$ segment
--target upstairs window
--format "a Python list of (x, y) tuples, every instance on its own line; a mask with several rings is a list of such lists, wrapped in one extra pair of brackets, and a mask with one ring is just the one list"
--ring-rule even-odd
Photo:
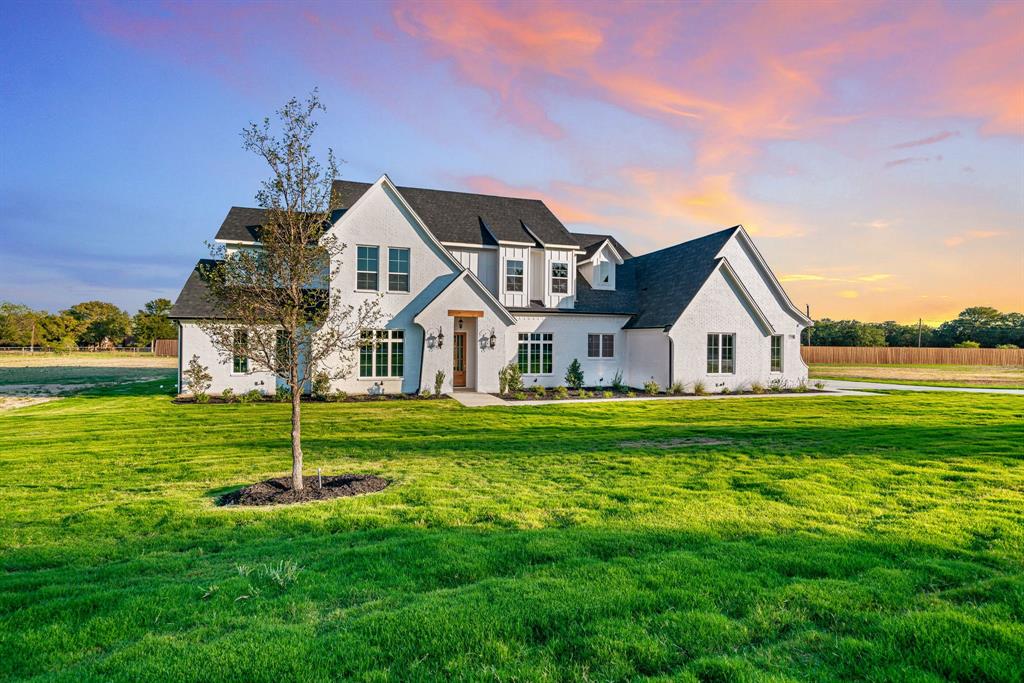
[(735, 334), (708, 334), (707, 339), (707, 371), (710, 375), (719, 373), (730, 374), (735, 374)]
[(410, 250), (406, 248), (389, 248), (389, 260), (388, 287), (389, 291), (398, 292), (409, 292), (410, 288)]
[(597, 358), (614, 358), (614, 348), (615, 334), (588, 334), (588, 358), (596, 359)]
[(404, 373), (404, 330), (363, 330), (361, 334), (359, 356), (359, 377), (364, 379), (383, 378), (401, 378)]
[(238, 374), (246, 374), (249, 370), (249, 360), (245, 353), (245, 349), (247, 346), (247, 332), (244, 330), (235, 330), (233, 339), (234, 345), (232, 360), (232, 372)]
[(568, 263), (564, 262), (551, 262), (551, 289), (552, 293), (568, 294), (569, 289), (569, 278)]
[(771, 372), (783, 372), (783, 335), (772, 335), (771, 340), (770, 363), (770, 368)]
[(356, 288), (360, 290), (378, 290), (379, 286), (379, 246), (357, 246), (357, 279)]
[(506, 260), (506, 292), (524, 292), (524, 262), (521, 260)]
[(614, 276), (614, 269), (615, 265), (611, 261), (605, 260), (600, 260), (595, 269), (594, 287), (598, 289), (615, 289)]
[(524, 374), (553, 374), (553, 333), (519, 333), (518, 338), (518, 363), (520, 371)]

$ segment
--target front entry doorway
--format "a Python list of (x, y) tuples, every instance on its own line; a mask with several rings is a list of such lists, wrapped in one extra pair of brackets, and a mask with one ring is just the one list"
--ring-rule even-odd
[(466, 366), (467, 344), (467, 332), (454, 332), (453, 359), (453, 386), (457, 388), (466, 388)]

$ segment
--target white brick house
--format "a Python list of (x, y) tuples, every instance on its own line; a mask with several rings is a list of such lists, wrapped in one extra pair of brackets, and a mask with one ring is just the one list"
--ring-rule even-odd
[[(570, 233), (542, 202), (535, 200), (398, 187), (385, 175), (372, 184), (336, 180), (335, 191), (341, 202), (330, 229), (346, 246), (332, 288), (350, 304), (380, 296), (384, 320), (347, 374), (333, 386), (349, 392), (415, 392), (432, 387), (436, 371), (445, 371), (445, 390), (498, 391), (498, 369), (512, 361), (520, 364), (526, 385), (559, 386), (572, 359), (581, 361), (587, 386), (608, 386), (618, 372), (626, 383), (637, 388), (652, 379), (662, 386), (703, 381), (708, 390), (735, 389), (780, 378), (793, 385), (808, 378), (799, 347), (801, 330), (812, 322), (794, 306), (744, 230), (738, 226), (641, 256), (632, 256), (613, 236)], [(213, 375), (212, 391), (272, 390), (277, 382), (271, 374), (252, 371), (246, 359), (221, 359), (197, 323), (212, 312), (197, 264), (170, 314), (179, 324), (179, 360), (197, 354)], [(215, 238), (230, 248), (256, 246), (261, 209), (231, 208)]]

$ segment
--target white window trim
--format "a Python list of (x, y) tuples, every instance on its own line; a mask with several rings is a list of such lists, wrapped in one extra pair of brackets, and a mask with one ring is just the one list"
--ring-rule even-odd
[[(785, 334), (775, 334), (770, 336), (769, 351), (769, 370), (770, 374), (783, 374), (785, 370)], [(779, 361), (780, 369), (776, 370), (772, 369), (772, 341), (776, 338), (780, 338), (780, 348)]]
[(371, 364), (375, 374), (377, 370), (377, 347), (376, 334), (380, 332), (384, 332), (388, 334), (387, 339), (381, 343), (388, 344), (387, 355), (387, 366), (390, 371), (392, 360), (390, 344), (394, 343), (393, 333), (398, 332), (403, 332), (402, 342), (403, 344), (403, 372), (401, 376), (391, 375), (384, 376), (376, 374), (362, 376), (361, 345), (357, 350), (356, 361), (357, 366), (356, 371), (357, 379), (367, 381), (377, 381), (400, 380), (404, 380), (404, 372), (406, 365), (405, 342), (406, 338), (404, 334), (405, 330), (379, 329), (365, 329), (360, 332), (371, 332), (374, 336), (374, 341), (372, 351), (372, 360)]
[[(601, 332), (587, 332), (587, 358), (590, 360), (613, 360), (617, 358), (616, 353), (618, 345), (617, 335), (615, 333)], [(608, 336), (612, 337), (613, 355), (609, 356), (600, 355), (598, 356), (590, 356), (589, 336), (594, 335), (599, 336), (599, 353), (603, 355), (604, 345), (604, 337)]]
[[(411, 294), (412, 286), (412, 258), (411, 248), (400, 246), (388, 245), (382, 248), (387, 250), (387, 277), (388, 279), (386, 283), (387, 287), (385, 291), (390, 294), (405, 295)], [(398, 249), (405, 250), (409, 255), (408, 264), (409, 262), (409, 272), (407, 273), (409, 288), (406, 290), (393, 290), (390, 286), (390, 278), (391, 274), (390, 267), (390, 249)]]
[[(501, 285), (503, 293), (514, 295), (526, 295), (527, 283), (527, 260), (524, 258), (512, 258), (506, 257), (503, 260), (502, 279)], [(522, 275), (520, 276), (522, 281), (522, 288), (519, 290), (511, 290), (507, 288), (508, 280), (508, 262), (515, 261), (520, 263), (522, 267)]]
[[(247, 357), (246, 360), (246, 364), (247, 370), (244, 372), (235, 371), (235, 355), (233, 352), (229, 364), (230, 369), (229, 376), (236, 377), (243, 377), (251, 375), (253, 371), (252, 368), (252, 359)], [(234, 330), (233, 335), (238, 332), (244, 330)]]
[[(381, 257), (381, 245), (361, 244), (356, 244), (356, 257), (355, 261), (356, 269), (356, 280), (354, 292), (381, 292), (381, 269), (380, 265)], [(370, 271), (359, 271), (359, 264), (358, 251), (359, 247), (377, 248), (377, 288), (371, 289), (360, 288), (358, 285), (360, 273), (367, 273)]]
[[(548, 261), (548, 290), (550, 295), (567, 296), (572, 296), (572, 281), (570, 265), (569, 261), (557, 260), (552, 259)], [(566, 274), (565, 278), (566, 284), (566, 292), (555, 292), (554, 287), (555, 276), (553, 272), (555, 264), (564, 264), (566, 267)]]
[[(528, 346), (527, 356), (528, 360), (527, 365), (529, 368), (529, 345), (534, 344), (540, 345), (541, 349), (541, 372), (533, 373), (526, 371), (521, 372), (522, 376), (537, 377), (551, 377), (555, 376), (555, 366), (554, 333), (546, 332), (518, 332), (516, 339), (516, 362), (518, 365), (519, 353), (519, 345), (525, 342)], [(550, 343), (552, 350), (551, 354), (552, 366), (551, 372), (543, 373), (543, 344)], [(541, 335), (541, 340), (520, 340), (518, 337), (519, 333), (528, 335), (537, 334)], [(546, 334), (550, 334), (552, 338), (547, 341), (542, 338)]]
[[(738, 366), (738, 362), (736, 333), (714, 332), (708, 332), (705, 338), (705, 346), (704, 344), (705, 357), (704, 362), (706, 370), (707, 364), (707, 336), (716, 335), (719, 337), (718, 346), (718, 363), (719, 371), (715, 372), (706, 372), (705, 374), (709, 376), (729, 376), (737, 374), (736, 370)], [(722, 338), (726, 336), (733, 336), (733, 370), (729, 372), (722, 371), (722, 351), (723, 349)]]

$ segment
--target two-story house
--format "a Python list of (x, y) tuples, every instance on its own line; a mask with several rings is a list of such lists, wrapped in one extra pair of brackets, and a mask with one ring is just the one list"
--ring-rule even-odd
[[(618, 372), (626, 384), (639, 388), (652, 379), (662, 386), (700, 381), (711, 391), (782, 379), (792, 384), (808, 377), (799, 349), (801, 330), (812, 322), (794, 306), (743, 228), (738, 226), (636, 257), (612, 236), (570, 232), (540, 200), (398, 187), (385, 175), (373, 184), (336, 180), (334, 193), (341, 200), (330, 229), (346, 246), (330, 287), (343, 304), (356, 304), (368, 297), (379, 297), (384, 320), (378, 329), (365, 331), (366, 338), (347, 377), (332, 387), (351, 392), (415, 392), (432, 387), (436, 371), (445, 371), (445, 390), (497, 391), (499, 368), (517, 362), (527, 385), (559, 386), (572, 359), (580, 360), (588, 386), (608, 386)], [(274, 376), (256, 371), (245, 358), (221, 359), (196, 322), (213, 314), (197, 264), (170, 314), (179, 324), (179, 360), (198, 355), (214, 376), (212, 391), (274, 390)], [(230, 248), (257, 248), (262, 210), (232, 207), (215, 238)]]

